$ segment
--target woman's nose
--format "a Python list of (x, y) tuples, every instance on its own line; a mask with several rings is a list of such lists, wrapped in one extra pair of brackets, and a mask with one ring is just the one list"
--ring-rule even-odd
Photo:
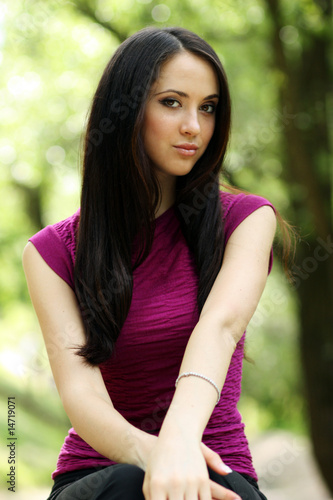
[(181, 133), (187, 135), (198, 135), (200, 131), (200, 127), (199, 118), (197, 112), (189, 112), (184, 114), (182, 119), (181, 126)]

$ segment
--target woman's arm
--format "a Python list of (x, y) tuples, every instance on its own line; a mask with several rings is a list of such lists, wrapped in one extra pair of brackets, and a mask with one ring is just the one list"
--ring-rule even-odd
[(147, 456), (156, 440), (156, 438), (132, 426), (114, 409), (98, 367), (92, 367), (86, 364), (82, 358), (75, 354), (73, 347), (77, 347), (85, 342), (84, 328), (76, 297), (72, 290), (46, 263), (32, 244), (28, 243), (24, 250), (23, 257), (23, 264), (32, 301), (37, 314), (44, 338), (55, 382), (65, 410), (76, 432), (91, 446), (102, 455), (117, 462), (133, 464), (141, 467), (145, 466)]
[[(273, 210), (267, 205), (256, 210), (241, 223), (232, 234), (226, 246), (223, 264), (201, 313), (200, 318), (189, 340), (179, 373), (194, 371), (209, 377), (222, 389), (232, 355), (249, 322), (255, 311), (266, 283), (271, 248), (276, 228), (276, 219)], [(214, 408), (216, 401), (216, 389), (201, 378), (189, 377), (180, 379), (170, 410), (170, 417), (177, 414), (177, 418), (168, 418), (165, 425), (177, 420), (178, 426), (182, 418), (187, 429), (191, 428), (198, 438), (200, 438)]]
[[(235, 229), (226, 246), (222, 267), (203, 308), (200, 318), (190, 337), (182, 362), (180, 373), (191, 371), (199, 373), (211, 379), (222, 389), (233, 352), (257, 306), (266, 282), (271, 248), (276, 228), (275, 214), (270, 207), (265, 206), (258, 209), (249, 216)], [(173, 399), (160, 431), (159, 439), (148, 466), (144, 487), (146, 498), (170, 499), (178, 498), (176, 491), (180, 491), (179, 480), (186, 493), (194, 477), (202, 478), (196, 484), (197, 492), (201, 491), (203, 479), (202, 461), (199, 456), (199, 445), (202, 435), (216, 403), (217, 392), (209, 382), (196, 377), (184, 377), (179, 382)], [(206, 498), (207, 492), (198, 498)], [(172, 480), (178, 477), (178, 482)], [(186, 476), (192, 478), (187, 481)], [(180, 458), (176, 459), (177, 453)]]

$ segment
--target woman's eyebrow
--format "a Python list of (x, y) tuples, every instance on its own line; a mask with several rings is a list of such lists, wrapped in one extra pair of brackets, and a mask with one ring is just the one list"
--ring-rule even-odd
[[(173, 89), (169, 89), (165, 90), (155, 94), (153, 95), (157, 96), (161, 94), (170, 92), (175, 93), (182, 97), (187, 98), (189, 98), (189, 96), (187, 93)], [(216, 98), (220, 98), (218, 94), (212, 94), (205, 97), (204, 100)]]

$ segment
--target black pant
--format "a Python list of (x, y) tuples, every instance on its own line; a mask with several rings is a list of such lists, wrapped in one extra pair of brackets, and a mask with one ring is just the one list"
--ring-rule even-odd
[[(55, 482), (48, 500), (144, 500), (142, 489), (144, 477), (144, 471), (140, 468), (136, 466), (127, 464), (118, 464), (97, 470), (95, 469), (86, 469), (65, 473), (60, 475), (55, 478)], [(217, 483), (235, 492), (244, 500), (268, 500), (259, 490), (256, 482), (248, 476), (233, 472), (225, 476), (220, 475), (208, 468), (210, 478)]]

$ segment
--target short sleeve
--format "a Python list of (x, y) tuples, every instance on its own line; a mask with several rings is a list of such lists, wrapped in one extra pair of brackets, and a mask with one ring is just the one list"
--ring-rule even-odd
[(29, 239), (34, 246), (51, 269), (59, 276), (74, 290), (74, 273), (75, 251), (75, 239), (79, 216), (79, 210), (71, 217), (55, 224), (47, 226)]
[[(237, 194), (221, 191), (220, 194), (224, 224), (225, 243), (226, 245), (230, 237), (233, 232), (243, 220), (259, 208), (263, 206), (270, 206), (275, 211), (275, 209), (271, 202), (261, 196), (242, 193), (237, 193)], [(268, 273), (271, 271), (273, 263), (273, 250), (272, 248), (270, 257)]]

